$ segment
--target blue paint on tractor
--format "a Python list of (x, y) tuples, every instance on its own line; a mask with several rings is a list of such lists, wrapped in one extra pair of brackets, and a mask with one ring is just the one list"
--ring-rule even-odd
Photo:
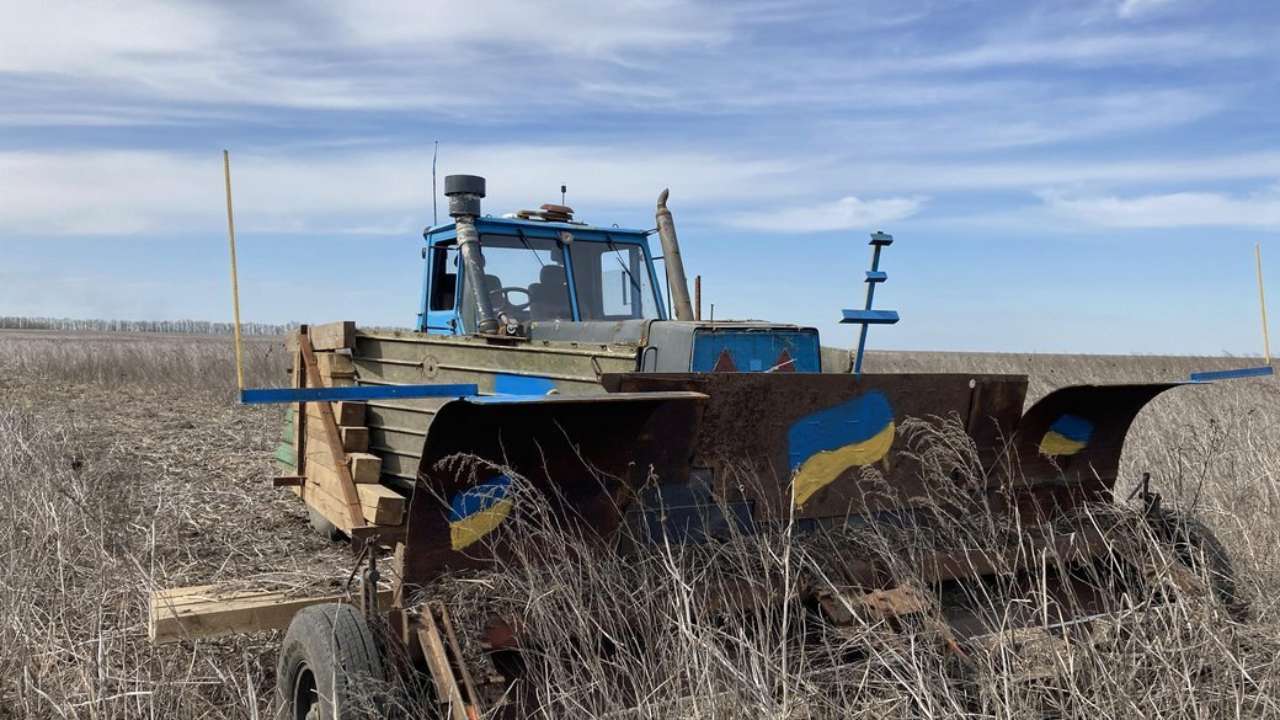
[(241, 404), (267, 404), (348, 401), (356, 401), (397, 398), (464, 397), (478, 395), (478, 387), (473, 384), (441, 384), (437, 385), (414, 385), (362, 386), (319, 388), (262, 388), (241, 390), (240, 398)]
[(713, 372), (722, 353), (727, 352), (739, 372), (758, 372), (769, 371), (817, 373), (821, 371), (820, 346), (817, 331), (812, 329), (791, 330), (726, 328), (705, 327), (695, 330), (690, 370), (694, 372)]
[(1249, 368), (1221, 371), (1208, 371), (1191, 373), (1190, 381), (1196, 383), (1205, 383), (1223, 380), (1271, 376), (1275, 374), (1274, 368), (1270, 366)]
[(1068, 414), (1062, 416), (1051, 425), (1050, 430), (1072, 441), (1087, 444), (1091, 438), (1094, 428), (1093, 424), (1086, 419), (1073, 415)]
[(493, 479), (470, 488), (455, 495), (452, 499), (450, 505), (449, 519), (451, 523), (463, 520), (479, 512), (489, 509), (507, 497), (510, 488), (511, 480), (507, 475), (499, 475)]
[(809, 459), (818, 453), (832, 451), (870, 441), (894, 423), (894, 414), (888, 398), (881, 391), (871, 391), (843, 403), (807, 415), (794, 422), (788, 432), (788, 447), (790, 468), (794, 471), (798, 469)]
[(494, 384), (494, 391), (499, 394), (506, 395), (526, 395), (543, 396), (555, 389), (555, 382), (548, 378), (533, 376), (526, 376), (503, 373), (495, 375)]

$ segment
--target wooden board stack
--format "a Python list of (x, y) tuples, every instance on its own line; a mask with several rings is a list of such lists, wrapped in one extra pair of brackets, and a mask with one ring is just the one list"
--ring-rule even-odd
[[(329, 403), (341, 447), (340, 458), (330, 443), (327, 414), (320, 403), (300, 404), (291, 409), (276, 456), (284, 473), (304, 479), (291, 487), (305, 502), (346, 534), (351, 535), (355, 524), (343, 484), (352, 482), (365, 526), (402, 526), (408, 501), (395, 490), (381, 484), (381, 458), (370, 450), (364, 403), (346, 401)], [(306, 379), (317, 377), (323, 387), (341, 387), (358, 385), (358, 377), (351, 353), (355, 340), (355, 327), (353, 322), (339, 322), (305, 328), (290, 336), (288, 345), (294, 357), (293, 378), (295, 387), (315, 386)], [(301, 340), (304, 331), (313, 348), (314, 368), (307, 368)]]

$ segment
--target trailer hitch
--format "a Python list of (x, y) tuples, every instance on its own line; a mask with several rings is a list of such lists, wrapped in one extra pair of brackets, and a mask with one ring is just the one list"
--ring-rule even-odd
[[(362, 612), (368, 621), (373, 622), (379, 611), (378, 600), (378, 592), (379, 582), (381, 577), (377, 567), (377, 553), (372, 550), (374, 543), (365, 543), (361, 549), (354, 566), (344, 586), (349, 590), (356, 575), (360, 574), (359, 589), (359, 604)], [(360, 570), (363, 562), (364, 569)]]

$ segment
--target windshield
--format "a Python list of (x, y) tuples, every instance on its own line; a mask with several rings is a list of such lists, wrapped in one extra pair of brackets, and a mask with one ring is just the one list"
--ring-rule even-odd
[(575, 285), (581, 320), (659, 319), (659, 299), (654, 289), (645, 255), (641, 247), (632, 243), (595, 242), (580, 241), (572, 243), (571, 250)]
[[(481, 238), (485, 285), (494, 313), (503, 313), (522, 322), (572, 318), (563, 251), (555, 240), (484, 234)], [(462, 306), (464, 323), (469, 327), (475, 327), (475, 310), (473, 302), (464, 302)], [(470, 298), (469, 291), (463, 296)]]

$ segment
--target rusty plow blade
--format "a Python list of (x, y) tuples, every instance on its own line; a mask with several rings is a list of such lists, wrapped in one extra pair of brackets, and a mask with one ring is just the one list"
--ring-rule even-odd
[(687, 475), (691, 443), (704, 396), (686, 391), (576, 396), (494, 396), (458, 400), (442, 406), (432, 424), (419, 467), (418, 480), (409, 511), (403, 582), (420, 586), (448, 570), (481, 566), (504, 555), (504, 542), (494, 540), (521, 492), (538, 494), (568, 527), (606, 539), (618, 526), (633, 491), (657, 473), (677, 482)]

